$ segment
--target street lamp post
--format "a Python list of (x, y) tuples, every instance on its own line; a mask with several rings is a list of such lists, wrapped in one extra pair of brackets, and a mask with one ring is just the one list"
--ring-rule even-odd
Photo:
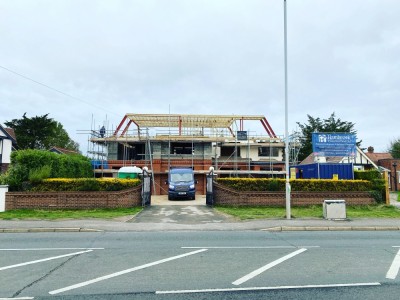
[(291, 212), (290, 185), (289, 178), (290, 180), (289, 163), (289, 150), (288, 115), (288, 77), (287, 72), (288, 74), (287, 67), (287, 21), (286, 4), (286, 0), (284, 0), (284, 66), (285, 70), (284, 74), (285, 78), (285, 158), (286, 180), (286, 218), (291, 220)]
[(394, 180), (394, 190), (396, 191), (398, 190), (397, 187), (397, 163), (395, 162), (394, 161), (392, 165), (394, 169), (394, 176), (393, 174)]

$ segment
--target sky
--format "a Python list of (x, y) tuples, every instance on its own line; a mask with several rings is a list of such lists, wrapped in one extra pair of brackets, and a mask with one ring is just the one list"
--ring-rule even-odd
[[(116, 127), (126, 113), (169, 114), (264, 115), (277, 135), (285, 136), (284, 33), (284, 0), (5, 0), (0, 0), (0, 123), (20, 118), (25, 114), (29, 117), (47, 115), (62, 124), (72, 139), (79, 143), (84, 155), (88, 148), (88, 132), (105, 124), (109, 131)], [(343, 121), (353, 122), (362, 147), (374, 146), (376, 152), (387, 152), (391, 141), (399, 138), (400, 84), (400, 0), (287, 0), (288, 84), (288, 124), (290, 133), (298, 129), (297, 122), (307, 123), (307, 115), (326, 120), (333, 112)]]

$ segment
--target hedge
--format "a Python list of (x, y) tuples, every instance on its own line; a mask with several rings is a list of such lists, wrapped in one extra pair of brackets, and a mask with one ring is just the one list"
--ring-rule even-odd
[(85, 178), (93, 176), (90, 160), (86, 157), (79, 154), (73, 155), (64, 155), (42, 150), (21, 150), (12, 152), (11, 157), (11, 165), (6, 177), (1, 180), (10, 185), (10, 190), (13, 191), (24, 190), (23, 184), (30, 180), (30, 175), (34, 182), (46, 178)]
[[(320, 192), (325, 191), (345, 192), (352, 191), (369, 191), (374, 190), (374, 185), (371, 181), (363, 180), (339, 180), (317, 179), (297, 179), (295, 180), (290, 180), (291, 190), (296, 191)], [(239, 191), (285, 191), (285, 179), (276, 179), (254, 178), (218, 178), (217, 182), (224, 185)]]
[(375, 179), (382, 179), (382, 175), (381, 174), (378, 170), (369, 170), (367, 171), (354, 171), (354, 179), (359, 180), (366, 180), (371, 181)]
[(74, 179), (64, 178), (59, 178), (55, 179), (46, 179), (41, 182), (30, 186), (29, 191), (41, 192), (54, 191), (117, 191), (131, 188), (140, 185), (141, 181), (138, 179), (127, 179), (99, 178), (101, 179), (87, 178)]

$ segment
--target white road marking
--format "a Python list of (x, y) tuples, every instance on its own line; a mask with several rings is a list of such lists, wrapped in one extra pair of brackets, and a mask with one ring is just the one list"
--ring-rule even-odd
[(269, 290), (273, 290), (296, 289), (319, 288), (345, 287), (349, 287), (370, 286), (378, 286), (382, 285), (378, 282), (372, 282), (370, 283), (361, 283), (339, 284), (313, 285), (295, 286), (286, 286), (264, 287), (260, 287), (238, 288), (231, 288), (213, 289), (191, 290), (186, 290), (164, 291), (156, 291), (155, 294), (175, 294), (198, 293), (222, 292), (241, 291), (248, 291)]
[(302, 248), (291, 253), (272, 262), (248, 274), (233, 282), (231, 283), (234, 285), (239, 285), (255, 277), (269, 269), (293, 257), (307, 250), (308, 249)]
[(308, 248), (318, 248), (321, 246), (253, 246), (255, 247), (247, 246), (219, 246), (209, 247), (206, 246), (202, 247), (180, 247), (183, 249), (289, 249)]
[(47, 261), (53, 260), (70, 256), (73, 256), (85, 253), (91, 252), (94, 250), (88, 250), (84, 251), (76, 252), (58, 256), (51, 257), (43, 259), (32, 261), (27, 262), (3, 267), (0, 268), (0, 271), (4, 270), (18, 267), (23, 266), (34, 264)]
[[(104, 248), (18, 248), (12, 249), (14, 248), (8, 248), (10, 249), (4, 248), (6, 249), (0, 249), (0, 251), (42, 251), (61, 250), (104, 250)], [(16, 299), (15, 297), (14, 299)]]
[(399, 250), (394, 259), (386, 275), (386, 278), (391, 279), (396, 279), (397, 276), (400, 268), (400, 250)]
[(195, 206), (189, 206), (181, 208), (181, 213), (179, 214), (186, 214), (200, 216), (207, 215), (214, 216), (214, 214), (210, 211), (206, 211), (202, 210)]
[(143, 265), (128, 269), (100, 277), (87, 281), (76, 284), (59, 289), (55, 290), (49, 292), (49, 294), (53, 295), (61, 293), (67, 291), (79, 288), (98, 282), (112, 278), (132, 272), (140, 270), (160, 264), (192, 255), (207, 251), (207, 249), (201, 249), (199, 250), (198, 250), (179, 255), (160, 260)]
[(0, 298), (0, 300), (30, 300), (35, 298), (33, 297), (19, 297), (15, 298)]

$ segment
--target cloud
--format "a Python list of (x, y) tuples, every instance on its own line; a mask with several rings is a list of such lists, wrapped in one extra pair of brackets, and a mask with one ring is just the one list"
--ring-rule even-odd
[[(155, 0), (109, 1), (45, 0), (29, 1), (15, 0), (0, 2), (0, 33), (2, 40), (0, 47), (1, 65), (75, 97), (66, 96), (0, 69), (0, 99), (1, 103), (0, 122), (21, 117), (25, 111), (31, 116), (49, 113), (51, 117), (62, 123), (73, 139), (78, 140), (82, 146), (87, 144), (86, 137), (77, 130), (90, 130), (93, 116), (98, 126), (106, 121), (114, 128), (126, 113), (191, 113), (214, 114), (264, 114), (277, 134), (284, 134), (283, 6), (283, 1), (205, 0)], [(308, 115), (325, 118), (335, 111), (337, 116), (344, 120), (354, 122), (365, 147), (371, 145), (382, 152), (393, 138), (399, 125), (394, 112), (399, 110), (399, 64), (400, 28), (397, 13), (400, 7), (399, 1), (288, 0), (289, 124), (291, 130), (296, 128), (296, 122), (305, 122)]]

